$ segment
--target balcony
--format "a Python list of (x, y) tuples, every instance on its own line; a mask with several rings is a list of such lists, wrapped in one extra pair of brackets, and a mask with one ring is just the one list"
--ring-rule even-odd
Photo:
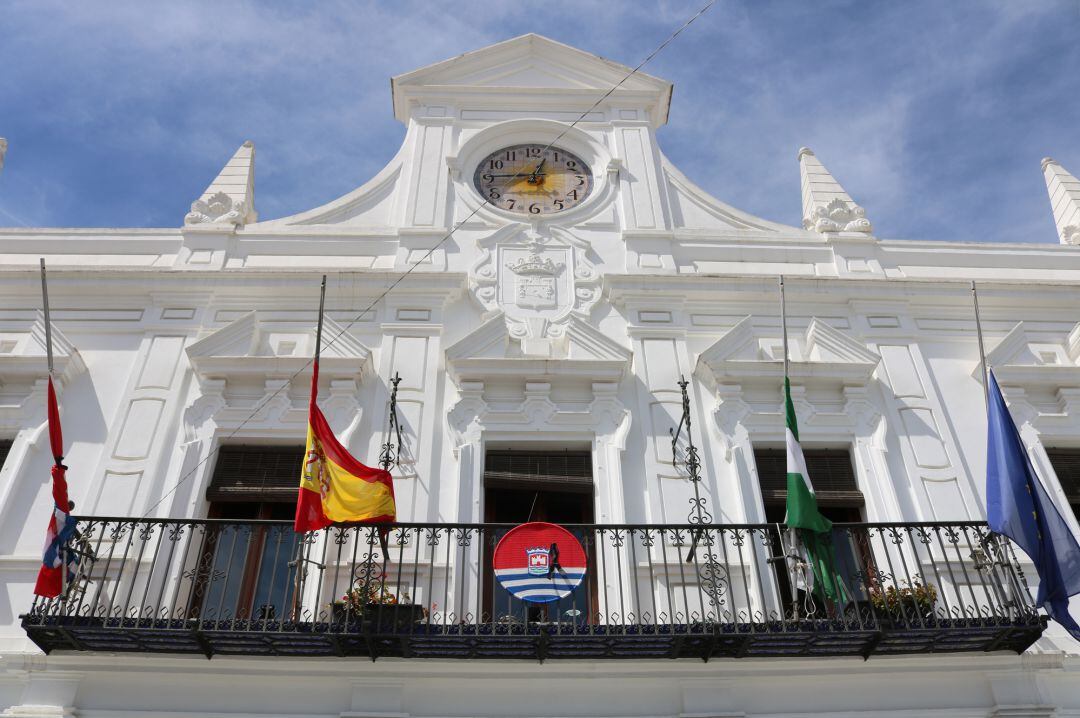
[(794, 590), (776, 525), (709, 525), (566, 526), (583, 547), (588, 567), (583, 582), (568, 595), (548, 604), (528, 604), (512, 597), (496, 580), (491, 566), (495, 546), (512, 526), (485, 524), (406, 524), (336, 527), (299, 536), (281, 521), (157, 520), (82, 518), (71, 551), (79, 563), (59, 599), (38, 599), (21, 619), (28, 636), (44, 651), (121, 651), (234, 655), (339, 656), (430, 658), (699, 658), (827, 655), (848, 656), (1027, 649), (1044, 631), (1012, 546), (980, 523), (837, 524), (828, 545), (840, 595), (830, 601), (816, 592)]

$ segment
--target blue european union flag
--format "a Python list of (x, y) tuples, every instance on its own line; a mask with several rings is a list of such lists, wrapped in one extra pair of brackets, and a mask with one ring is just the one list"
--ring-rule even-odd
[(1009, 537), (1032, 559), (1041, 580), (1036, 603), (1041, 606), (1076, 639), (1080, 641), (1080, 628), (1068, 612), (1069, 597), (1080, 592), (1080, 546), (1043, 487), (1025, 451), (1018, 431), (1007, 408), (993, 373), (989, 372), (987, 484), (987, 517), (991, 530)]

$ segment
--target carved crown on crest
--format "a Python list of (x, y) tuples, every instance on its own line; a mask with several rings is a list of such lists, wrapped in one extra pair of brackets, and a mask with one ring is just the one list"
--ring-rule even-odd
[(526, 258), (522, 258), (515, 262), (506, 264), (507, 268), (519, 275), (543, 275), (552, 276), (556, 275), (562, 264), (554, 261), (550, 258), (541, 258), (537, 253), (532, 253)]

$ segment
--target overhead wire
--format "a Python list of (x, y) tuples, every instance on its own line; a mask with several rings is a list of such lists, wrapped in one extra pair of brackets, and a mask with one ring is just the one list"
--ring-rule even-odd
[[(313, 357), (280, 384), (276, 390), (261, 400), (244, 420), (235, 426), (209, 453), (177, 480), (175, 484), (152, 505), (147, 508), (140, 520), (144, 520), (194, 475), (196, 471), (217, 454), (222, 446), (237, 435), (262, 409), (291, 385), (292, 381), (306, 371), (315, 362)], [(329, 348), (355, 324), (369, 314), (379, 302), (424, 263), (467, 222), (473, 218), (490, 201), (486, 199), (459, 221), (415, 262), (399, 275), (355, 317), (342, 327), (340, 331), (323, 344), (323, 349)], [(594, 110), (653, 59), (685, 30), (713, 6), (719, 0), (709, 0), (650, 53), (546, 145), (540, 154), (545, 153)], [(529, 173), (521, 168), (502, 185), (504, 189), (519, 178)]]

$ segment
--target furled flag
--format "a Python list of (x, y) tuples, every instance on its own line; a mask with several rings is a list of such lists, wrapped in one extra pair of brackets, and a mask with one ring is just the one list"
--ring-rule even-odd
[(54, 386), (50, 376), (47, 391), (47, 409), (50, 444), (55, 463), (51, 470), (52, 480), (53, 509), (48, 526), (42, 561), (34, 591), (39, 596), (55, 598), (63, 591), (65, 563), (69, 581), (74, 577), (73, 567), (77, 560), (77, 554), (64, 549), (75, 534), (76, 520), (70, 514), (71, 505), (69, 501), (66, 477), (66, 468), (63, 464), (63, 440)]
[(337, 440), (317, 404), (318, 362), (316, 358), (312, 380), (306, 453), (302, 470), (294, 529), (298, 532), (317, 530), (334, 523), (359, 522), (390, 522), (396, 519), (396, 508), (391, 474), (385, 470), (368, 467), (356, 460)]
[(787, 478), (786, 524), (789, 528), (798, 530), (798, 535), (813, 571), (813, 576), (805, 579), (807, 591), (813, 590), (813, 582), (820, 586), (827, 598), (833, 601), (845, 601), (845, 593), (837, 578), (832, 559), (830, 535), (833, 523), (819, 512), (814, 490), (809, 477), (799, 439), (796, 415), (791, 397), (790, 380), (785, 375), (784, 386), (785, 395)]
[(990, 529), (1013, 540), (1034, 562), (1040, 581), (1036, 603), (1041, 606), (1076, 639), (1080, 641), (1080, 627), (1068, 612), (1069, 597), (1080, 593), (1080, 546), (1035, 473), (992, 371), (988, 380), (987, 499), (987, 516)]

